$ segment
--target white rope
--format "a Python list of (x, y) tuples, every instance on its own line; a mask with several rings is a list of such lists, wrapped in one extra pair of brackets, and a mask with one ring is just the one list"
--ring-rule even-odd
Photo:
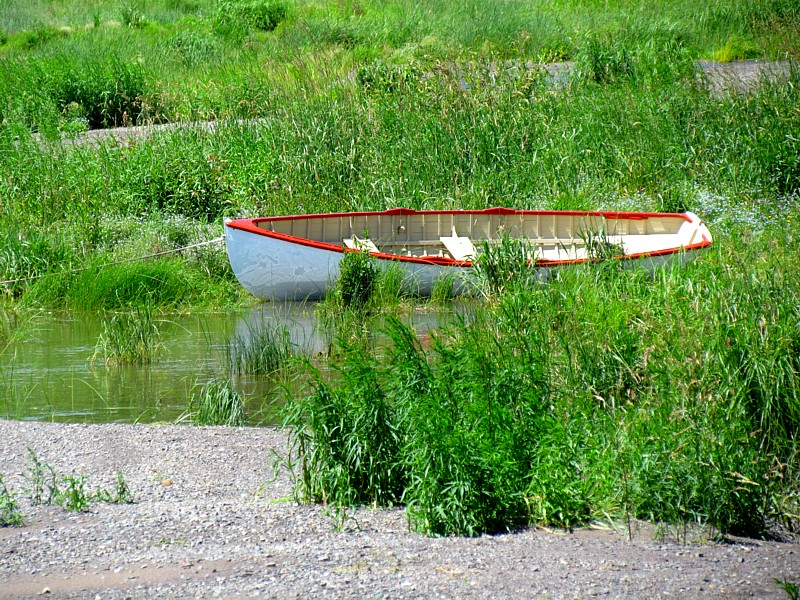
[[(159, 252), (143, 256), (116, 261), (102, 265), (101, 268), (153, 258), (211, 244), (218, 243), (224, 240), (224, 235), (214, 239), (174, 249)], [(84, 267), (67, 271), (53, 272), (10, 280), (0, 281), (0, 286), (5, 286), (17, 283), (31, 281), (48, 276), (73, 274), (89, 270), (96, 267)]]

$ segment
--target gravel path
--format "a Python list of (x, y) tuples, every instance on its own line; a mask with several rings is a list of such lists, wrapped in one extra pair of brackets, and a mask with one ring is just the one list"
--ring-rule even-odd
[[(621, 530), (585, 529), (571, 533), (531, 529), (512, 534), (474, 538), (427, 538), (408, 531), (402, 509), (358, 509), (339, 531), (321, 507), (292, 503), (289, 476), (272, 477), (272, 456), (286, 450), (286, 432), (275, 429), (241, 429), (163, 425), (77, 425), (0, 421), (0, 473), (18, 496), (27, 522), (22, 528), (0, 528), (0, 598), (24, 598), (33, 596), (102, 598), (221, 597), (268, 595), (272, 597), (377, 597), (400, 598), (541, 597), (552, 598), (677, 596), (682, 597), (788, 597), (773, 579), (800, 580), (800, 543), (751, 540), (687, 544), (653, 541), (652, 529), (643, 525), (630, 542)], [(92, 504), (90, 512), (74, 513), (52, 506), (31, 506), (23, 493), (30, 485), (20, 474), (29, 469), (28, 447), (60, 474), (84, 474), (91, 484), (111, 488), (117, 471), (122, 470), (136, 498), (135, 504)]]

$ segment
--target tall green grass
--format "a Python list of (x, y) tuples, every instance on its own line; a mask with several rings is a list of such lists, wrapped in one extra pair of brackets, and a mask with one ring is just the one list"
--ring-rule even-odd
[(149, 307), (146, 305), (130, 313), (123, 313), (115, 314), (103, 320), (103, 330), (98, 339), (92, 361), (101, 356), (105, 364), (148, 364), (156, 360), (163, 349), (161, 342), (162, 335)]
[(275, 374), (288, 368), (299, 351), (296, 345), (292, 342), (290, 332), (286, 325), (274, 325), (263, 321), (248, 325), (235, 333), (228, 349), (228, 366), (230, 373), (236, 375)]
[[(760, 197), (791, 196), (798, 188), (796, 137), (796, 73), (790, 86), (767, 86), (758, 94), (718, 98), (697, 84), (691, 60), (680, 47), (668, 43), (628, 51), (627, 66), (610, 80), (576, 79), (559, 92), (545, 75), (509, 68), (495, 75), (477, 62), (452, 71), (429, 64), (396, 89), (375, 90), (373, 83), (346, 82), (326, 92), (275, 103), (281, 109), (266, 122), (220, 124), (213, 134), (202, 130), (171, 132), (156, 136), (154, 143), (73, 150), (59, 154), (6, 137), (3, 164), (10, 176), (0, 184), (7, 202), (0, 212), (32, 221), (70, 216), (89, 224), (95, 216), (114, 211), (127, 216), (161, 211), (211, 221), (233, 214), (269, 214), (409, 206), (415, 208), (476, 207), (498, 204), (520, 207), (597, 208), (599, 204), (678, 209), (693, 206), (704, 193), (735, 198), (753, 206)], [(606, 74), (622, 67), (608, 65), (601, 55), (588, 69)]]
[(505, 530), (529, 523), (570, 527), (598, 519), (636, 517), (664, 523), (701, 523), (723, 533), (763, 534), (772, 519), (787, 517), (780, 507), (797, 492), (793, 484), (776, 475), (775, 465), (795, 465), (800, 414), (800, 318), (795, 257), (798, 247), (795, 237), (773, 231), (743, 243), (740, 237), (726, 238), (694, 263), (649, 273), (619, 269), (613, 261), (566, 269), (547, 284), (522, 280), (501, 290), (495, 302), (477, 305), (468, 317), (458, 318), (434, 335), (429, 349), (423, 347), (409, 328), (394, 320), (387, 327), (388, 342), (374, 348), (345, 344), (333, 356), (333, 375), (312, 372), (312, 390), (289, 400), (285, 424), (291, 428), (299, 497), (346, 506), (353, 503), (405, 504), (411, 527), (429, 534), (475, 534)]
[(245, 404), (240, 394), (234, 390), (229, 380), (209, 380), (204, 385), (198, 385), (189, 400), (187, 411), (178, 421), (190, 420), (194, 425), (215, 425), (238, 426), (244, 425), (246, 419)]
[(23, 300), (29, 305), (40, 305), (76, 310), (121, 310), (144, 306), (178, 309), (189, 306), (217, 306), (221, 303), (232, 305), (242, 292), (229, 281), (219, 282), (186, 260), (176, 259), (162, 259), (110, 265), (97, 262), (76, 273), (58, 273), (34, 282)]
[[(122, 222), (153, 224), (168, 218), (181, 222), (191, 242), (223, 216), (376, 209), (400, 206), (415, 208), (482, 208), (493, 205), (527, 208), (656, 210), (692, 209), (708, 216), (759, 227), (762, 218), (787, 220), (800, 183), (797, 142), (800, 137), (800, 119), (792, 108), (797, 102), (797, 72), (790, 74), (791, 85), (764, 85), (757, 93), (717, 97), (698, 84), (684, 49), (668, 44), (626, 51), (625, 67), (603, 67), (603, 52), (591, 59), (603, 77), (578, 75), (557, 88), (544, 74), (510, 67), (495, 75), (478, 62), (453, 71), (433, 65), (391, 85), (361, 78), (285, 103), (268, 121), (218, 123), (213, 133), (202, 129), (163, 132), (144, 144), (52, 149), (9, 129), (0, 132), (0, 159), (7, 174), (0, 182), (0, 222), (12, 232), (0, 253), (0, 265), (9, 277), (41, 274), (65, 267), (92, 266), (100, 251), (134, 255), (117, 242)], [(65, 284), (88, 286), (92, 277), (52, 278), (32, 295), (48, 305), (73, 303)], [(222, 252), (201, 254), (201, 269), (224, 286), (233, 281)], [(156, 302), (177, 303), (178, 292), (170, 284), (151, 290)], [(200, 291), (201, 282), (187, 265), (189, 290)], [(131, 244), (140, 244), (146, 238), (126, 233)], [(165, 272), (152, 280), (179, 281)], [(106, 300), (91, 300), (90, 306), (111, 306)], [(139, 272), (140, 267), (117, 270), (123, 274)], [(208, 298), (206, 294), (191, 292), (189, 298)]]

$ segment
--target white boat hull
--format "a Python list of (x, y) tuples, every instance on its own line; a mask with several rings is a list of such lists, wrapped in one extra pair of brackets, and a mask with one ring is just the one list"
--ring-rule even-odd
[[(281, 301), (292, 300), (321, 300), (331, 284), (339, 276), (339, 264), (345, 253), (296, 244), (226, 227), (226, 242), (230, 264), (239, 283), (252, 294), (258, 298)], [(430, 295), (436, 280), (446, 274), (453, 274), (457, 294), (460, 288), (460, 277), (466, 268), (431, 264), (407, 263), (382, 260), (377, 263), (385, 269), (393, 265), (403, 270), (404, 289), (410, 293), (425, 296)]]
[[(225, 233), (230, 264), (239, 282), (256, 297), (273, 300), (313, 300), (322, 298), (339, 273), (339, 266), (348, 246), (363, 243), (356, 236), (367, 229), (375, 232), (375, 241), (382, 249), (369, 242), (369, 248), (379, 266), (401, 268), (405, 290), (422, 296), (430, 295), (436, 280), (446, 274), (452, 276), (457, 293), (463, 290), (462, 276), (471, 266), (472, 255), (462, 255), (463, 247), (453, 249), (453, 242), (464, 242), (471, 248), (470, 240), (497, 239), (496, 230), (510, 231), (517, 237), (523, 237), (536, 247), (536, 264), (541, 278), (547, 278), (553, 267), (592, 260), (587, 255), (586, 242), (575, 232), (581, 227), (597, 228), (600, 223), (609, 241), (626, 249), (618, 259), (650, 269), (675, 259), (686, 260), (697, 250), (711, 244), (711, 235), (697, 217), (690, 213), (589, 213), (546, 211), (513, 211), (506, 209), (489, 209), (485, 211), (417, 211), (395, 209), (378, 213), (347, 213), (328, 215), (307, 215), (226, 221)], [(456, 228), (466, 232), (470, 237), (457, 237)], [(414, 239), (406, 228), (417, 233)]]

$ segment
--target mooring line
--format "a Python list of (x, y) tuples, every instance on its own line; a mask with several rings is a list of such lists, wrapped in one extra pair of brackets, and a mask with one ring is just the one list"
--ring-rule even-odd
[[(120, 264), (148, 259), (179, 252), (185, 250), (221, 242), (225, 239), (223, 235), (214, 239), (182, 247), (155, 253), (143, 256), (119, 260), (101, 265), (100, 268), (103, 268)], [(60, 275), (68, 275), (82, 272), (90, 270), (97, 267), (91, 266), (67, 271), (53, 272), (10, 280), (0, 281), (0, 286), (5, 286), (17, 283), (31, 281), (49, 276)]]

